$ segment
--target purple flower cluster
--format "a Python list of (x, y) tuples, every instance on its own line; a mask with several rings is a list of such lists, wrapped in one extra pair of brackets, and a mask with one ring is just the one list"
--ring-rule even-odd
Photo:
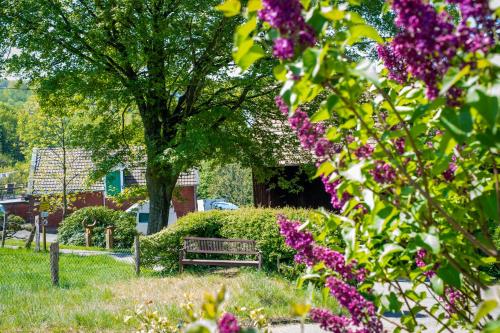
[(480, 50), (486, 53), (494, 44), (494, 40), (493, 36), (495, 27), (495, 22), (487, 0), (447, 0), (451, 3), (459, 4), (462, 19), (458, 27), (458, 37), (462, 46), (465, 51), (474, 52)]
[(325, 132), (324, 126), (321, 124), (313, 124), (310, 120), (308, 114), (299, 108), (296, 109), (293, 115), (289, 116), (289, 109), (282, 97), (276, 96), (275, 101), (281, 113), (288, 117), (288, 120), (291, 127), (296, 133), (303, 148), (313, 151), (316, 151), (321, 154), (316, 156), (324, 159), (329, 153), (332, 146), (331, 142), (322, 138)]
[(299, 231), (300, 226), (300, 222), (296, 221), (288, 221), (284, 215), (278, 215), (278, 224), (280, 228), (280, 233), (284, 236), (285, 240), (285, 244), (297, 251), (295, 258), (296, 263), (303, 263), (309, 266), (315, 265), (316, 261), (313, 254), (313, 246), (314, 241), (311, 233), (303, 231)]
[(330, 195), (332, 207), (336, 210), (341, 211), (348, 200), (352, 197), (349, 193), (345, 192), (339, 197), (337, 190), (341, 183), (343, 179), (337, 179), (331, 183), (328, 176), (322, 176), (321, 179), (325, 187), (325, 192)]
[[(350, 312), (351, 318), (336, 316), (327, 310), (319, 309), (313, 309), (310, 313), (312, 320), (319, 323), (323, 329), (333, 332), (358, 333), (377, 333), (383, 330), (381, 322), (377, 317), (374, 304), (366, 300), (362, 295), (357, 292), (356, 288), (337, 278), (331, 276), (327, 278), (326, 286), (330, 289), (331, 293), (339, 302), (343, 306)], [(347, 264), (344, 255), (336, 251), (315, 244), (311, 233), (306, 231), (300, 230), (300, 222), (288, 220), (285, 216), (279, 214), (278, 219), (281, 234), (284, 236), (286, 244), (297, 251), (296, 260), (300, 263), (304, 263), (311, 266), (323, 261), (326, 267), (338, 273), (343, 280), (354, 282), (363, 282), (368, 272), (363, 268), (358, 268), (355, 260)], [(350, 326), (356, 326), (351, 329)]]
[(373, 177), (375, 181), (381, 184), (388, 184), (393, 182), (396, 178), (396, 174), (395, 170), (390, 164), (383, 161), (377, 160), (379, 161), (376, 161), (374, 169), (370, 170), (370, 173)]
[(373, 154), (374, 148), (372, 145), (368, 144), (364, 145), (355, 150), (354, 153), (359, 159), (368, 158)]
[(403, 155), (405, 151), (405, 138), (403, 137), (399, 137), (393, 141), (396, 152), (400, 155)]
[(452, 287), (448, 287), (445, 289), (445, 293), (448, 300), (448, 303), (445, 304), (445, 309), (450, 313), (455, 313), (460, 310), (465, 302), (466, 302), (466, 298), (464, 294), (460, 291)]
[(240, 332), (240, 328), (238, 324), (237, 320), (233, 314), (228, 313), (224, 313), (220, 319), (218, 323), (218, 328), (220, 333), (236, 333)]
[(275, 39), (273, 50), (273, 55), (282, 59), (289, 59), (293, 57), (296, 43), (306, 46), (312, 46), (316, 41), (315, 34), (313, 28), (306, 23), (302, 15), (302, 5), (299, 0), (263, 0), (263, 7), (258, 14), (260, 19), (268, 23), (279, 31), (282, 37)]
[(355, 331), (357, 333), (376, 333), (383, 332), (383, 326), (379, 318), (377, 317), (375, 307), (373, 303), (367, 300), (358, 292), (356, 288), (335, 277), (327, 277), (326, 285), (330, 290), (331, 294), (337, 299), (340, 304), (348, 310), (351, 315), (352, 323), (361, 328)]
[[(275, 101), (281, 113), (288, 117), (289, 124), (296, 133), (303, 148), (313, 152), (317, 158), (319, 164), (327, 160), (333, 154), (340, 152), (342, 147), (329, 141), (323, 137), (326, 128), (321, 124), (313, 124), (310, 120), (306, 112), (302, 111), (300, 108), (296, 109), (293, 115), (289, 116), (289, 108), (285, 102), (281, 97), (277, 96)], [(325, 187), (325, 191), (330, 195), (333, 208), (340, 211), (344, 205), (351, 197), (348, 193), (343, 193), (340, 198), (337, 193), (337, 189), (341, 182), (340, 178), (333, 182), (330, 181), (328, 176), (322, 176), (322, 181)]]
[[(450, 313), (455, 313), (466, 301), (465, 297), (462, 292), (452, 287), (446, 287), (445, 292), (448, 302), (444, 306), (446, 310)], [(422, 268), (427, 265), (424, 259), (427, 255), (427, 251), (424, 249), (419, 249), (416, 254), (415, 258), (415, 262), (418, 268)], [(422, 273), (429, 279), (436, 275), (435, 270), (429, 270)], [(439, 265), (434, 265), (434, 269), (438, 269)], [(444, 301), (443, 297), (439, 297), (440, 299)]]
[[(462, 14), (462, 21), (457, 29), (446, 12), (438, 13), (432, 5), (422, 0), (394, 0), (391, 5), (396, 14), (396, 24), (400, 31), (389, 45), (379, 46), (378, 53), (390, 73), (389, 77), (400, 83), (404, 83), (409, 74), (425, 83), (427, 88), (426, 92), (428, 99), (435, 99), (439, 93), (438, 84), (451, 65), (451, 61), (455, 56), (460, 48), (466, 51), (474, 51), (481, 50), (485, 52), (494, 44), (493, 36), (494, 24), (487, 0), (449, 0), (449, 2), (458, 3)], [(451, 105), (456, 105), (456, 100), (461, 94), (461, 90), (456, 88), (448, 93)]]
[(389, 70), (389, 78), (401, 84), (405, 83), (407, 79), (407, 70), (406, 65), (402, 58), (396, 56), (392, 47), (385, 45), (378, 45), (377, 52), (380, 59), (383, 59), (385, 67)]
[[(417, 267), (422, 268), (426, 266), (427, 265), (424, 259), (427, 255), (427, 251), (424, 249), (419, 249), (416, 254), (415, 257), (415, 262), (417, 266)], [(428, 270), (430, 271), (426, 271), (423, 273), (427, 278), (431, 278), (436, 274), (434, 270)]]
[(363, 281), (367, 273), (366, 269), (356, 267), (357, 263), (354, 261), (347, 263), (342, 253), (315, 244), (311, 233), (306, 231), (299, 230), (300, 226), (300, 221), (291, 221), (282, 215), (278, 215), (278, 224), (280, 228), (280, 232), (284, 237), (287, 245), (297, 251), (295, 258), (297, 262), (312, 266), (320, 262), (324, 263), (326, 267), (336, 272), (346, 280), (359, 282)]
[(354, 332), (348, 328), (351, 322), (347, 317), (335, 315), (330, 312), (331, 311), (324, 309), (312, 308), (309, 313), (311, 320), (320, 324), (320, 328), (327, 331), (337, 333), (351, 333)]
[(457, 157), (456, 159), (456, 155), (453, 155), (452, 158), (452, 162), (450, 162), (447, 170), (446, 170), (442, 173), (443, 177), (446, 181), (451, 182), (455, 179), (455, 171), (456, 171), (458, 167), (456, 163)]

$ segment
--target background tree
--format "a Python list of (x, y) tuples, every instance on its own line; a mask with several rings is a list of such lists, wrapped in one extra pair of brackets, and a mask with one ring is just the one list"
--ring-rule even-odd
[(198, 197), (206, 199), (212, 199), (223, 198), (234, 204), (241, 206), (253, 205), (253, 194), (252, 171), (250, 168), (246, 168), (236, 163), (221, 165), (211, 162), (203, 162), (200, 171), (200, 184), (198, 188)]
[[(231, 56), (232, 31), (237, 23), (237, 19), (225, 18), (213, 8), (220, 1), (139, 0), (132, 1), (4, 0), (0, 10), (0, 26), (8, 32), (4, 37), (2, 48), (14, 47), (20, 51), (7, 59), (5, 66), (9, 72), (20, 74), (38, 85), (38, 92), (43, 99), (55, 93), (69, 96), (80, 94), (94, 101), (113, 99), (125, 106), (132, 105), (142, 120), (147, 158), (147, 181), (151, 207), (149, 232), (155, 232), (167, 225), (170, 199), (179, 174), (209, 156), (233, 156), (240, 151), (246, 151), (248, 156), (255, 156), (259, 147), (268, 147), (263, 140), (258, 141), (254, 138), (266, 132), (256, 133), (252, 121), (266, 114), (270, 100), (266, 98), (273, 89), (269, 82), (269, 75), (260, 75), (270, 71), (269, 62), (263, 62), (244, 75), (238, 75)], [(264, 56), (263, 52), (259, 48), (247, 56), (253, 58)]]
[(62, 173), (56, 176), (60, 182), (62, 190), (60, 199), (55, 195), (56, 201), (51, 203), (53, 207), (61, 208), (63, 216), (66, 216), (68, 212), (69, 200), (68, 186), (75, 177), (80, 176), (69, 171), (71, 164), (75, 162), (68, 153), (68, 150), (76, 146), (78, 138), (75, 134), (75, 124), (78, 114), (67, 109), (63, 110), (55, 108), (50, 110), (42, 109), (33, 98), (25, 107), (23, 111), (19, 116), (19, 131), (20, 139), (26, 143), (25, 150), (27, 156), (29, 156), (33, 149), (42, 148), (56, 148), (48, 150), (61, 167)]

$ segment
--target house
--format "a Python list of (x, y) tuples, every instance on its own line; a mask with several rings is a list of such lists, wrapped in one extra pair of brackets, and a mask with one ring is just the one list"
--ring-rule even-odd
[[(144, 162), (138, 165), (118, 165), (101, 179), (92, 182), (90, 176), (95, 169), (95, 165), (92, 160), (91, 153), (83, 149), (67, 149), (64, 155), (62, 148), (33, 149), (28, 185), (29, 204), (32, 216), (39, 214), (41, 210), (48, 210), (45, 206), (49, 206), (48, 229), (52, 230), (56, 229), (62, 220), (62, 211), (60, 205), (64, 181), (63, 165), (66, 165), (66, 186), (70, 199), (70, 211), (85, 207), (94, 206), (105, 206), (115, 209), (126, 210), (131, 207), (133, 203), (118, 204), (111, 198), (129, 186), (146, 185)], [(198, 172), (194, 170), (180, 174), (177, 184), (178, 189), (172, 201), (172, 206), (176, 216), (180, 217), (196, 210), (196, 188), (199, 182)]]
[[(309, 152), (302, 148), (296, 136), (291, 130), (285, 119), (281, 121), (276, 120), (271, 123), (270, 130), (277, 135), (279, 142), (274, 143), (275, 151), (273, 152), (274, 158), (274, 163), (258, 167), (253, 169), (253, 187), (254, 205), (257, 207), (266, 207), (277, 208), (281, 207), (310, 208), (316, 209), (322, 207), (326, 209), (331, 209), (330, 196), (324, 191), (324, 186), (320, 178), (313, 178), (316, 170), (314, 166), (314, 156)], [(262, 178), (258, 175), (266, 175)]]

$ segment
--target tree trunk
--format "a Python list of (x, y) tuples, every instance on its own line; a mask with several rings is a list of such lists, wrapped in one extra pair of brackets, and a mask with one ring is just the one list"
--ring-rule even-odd
[[(155, 233), (161, 231), (164, 227), (168, 226), (168, 222), (170, 205), (173, 193), (179, 174), (175, 172), (167, 166), (160, 168), (155, 167), (149, 163), (148, 164), (146, 172), (146, 177), (150, 203), (150, 212), (148, 228), (148, 234)], [(148, 159), (153, 159), (153, 156), (148, 156)]]

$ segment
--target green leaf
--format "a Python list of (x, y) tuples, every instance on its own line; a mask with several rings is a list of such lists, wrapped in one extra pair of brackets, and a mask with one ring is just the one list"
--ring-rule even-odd
[(285, 67), (285, 66), (280, 64), (280, 65), (275, 66), (273, 69), (273, 73), (275, 77), (277, 80), (282, 82), (286, 80), (287, 71)]
[(348, 169), (344, 171), (340, 171), (340, 173), (345, 179), (354, 181), (358, 182), (362, 182), (361, 183), (365, 181), (365, 177), (362, 172), (362, 169), (365, 164), (365, 162), (361, 162), (356, 164), (351, 165)]
[(385, 244), (384, 247), (383, 251), (380, 256), (379, 258), (379, 262), (382, 267), (385, 267), (395, 253), (401, 252), (404, 251), (404, 248), (397, 244)]
[(470, 111), (469, 107), (465, 107), (457, 112), (450, 108), (445, 108), (441, 115), (440, 120), (443, 126), (459, 141), (463, 141), (469, 136), (472, 131), (473, 127), (472, 117)]
[(457, 288), (461, 288), (462, 284), (461, 283), (461, 276), (460, 272), (455, 269), (454, 267), (449, 264), (445, 264), (447, 265), (442, 266), (437, 270), (437, 274), (443, 281), (452, 286)]
[(380, 36), (376, 29), (369, 25), (363, 24), (359, 24), (361, 25), (355, 25), (351, 27), (350, 26), (349, 32), (350, 30), (350, 36), (347, 42), (350, 45), (360, 41), (363, 38), (368, 38), (373, 40), (381, 44), (385, 42), (383, 40)]
[(393, 292), (391, 292), (388, 296), (384, 295), (381, 300), (384, 307), (388, 310), (392, 312), (400, 312), (402, 307), (403, 303), (399, 301), (398, 296)]
[(483, 318), (496, 308), (498, 304), (496, 300), (487, 300), (480, 304), (480, 305), (475, 316), (473, 324), (476, 325)]
[(237, 27), (236, 31), (236, 35), (237, 41), (240, 40), (245, 40), (255, 29), (257, 25), (257, 18), (255, 15), (254, 17), (248, 20), (248, 21), (241, 25)]
[(249, 0), (248, 3), (247, 9), (249, 13), (254, 12), (259, 10), (263, 8), (262, 1), (260, 0)]
[(454, 85), (462, 78), (470, 72), (470, 65), (467, 65), (463, 68), (458, 72), (457, 72), (455, 68), (450, 69), (450, 70), (445, 76), (443, 80), (443, 86), (440, 92), (441, 95), (443, 95)]
[(379, 77), (376, 70), (376, 64), (373, 62), (366, 60), (358, 64), (356, 68), (352, 71), (353, 74), (358, 75), (358, 76), (367, 80), (373, 84), (377, 87), (380, 87), (380, 82)]
[(257, 45), (253, 45), (239, 60), (237, 64), (243, 71), (250, 67), (254, 62), (264, 57), (265, 57), (265, 53), (261, 46)]
[(226, 0), (226, 1), (219, 5), (215, 7), (218, 10), (222, 12), (226, 17), (230, 17), (234, 16), (239, 15), (241, 8), (241, 4), (239, 0)]
[(473, 106), (478, 112), (486, 121), (491, 128), (495, 128), (498, 122), (499, 114), (499, 104), (500, 102), (498, 96), (488, 96), (483, 92), (478, 90), (477, 93), (479, 97), (478, 101), (472, 104)]
[(435, 235), (434, 235), (427, 233), (419, 233), (417, 237), (417, 241), (419, 245), (435, 254), (439, 254), (440, 250), (440, 245), (439, 238)]
[(436, 294), (440, 295), (440, 296), (444, 294), (444, 285), (443, 281), (439, 276), (435, 275), (431, 278), (431, 284), (432, 288), (436, 293)]
[(499, 333), (500, 331), (500, 320), (495, 320), (497, 321), (492, 321), (487, 323), (481, 333)]
[(345, 12), (336, 8), (333, 8), (333, 10), (330, 6), (329, 8), (322, 8), (324, 9), (321, 14), (326, 18), (331, 21), (337, 21), (343, 19), (345, 16)]

